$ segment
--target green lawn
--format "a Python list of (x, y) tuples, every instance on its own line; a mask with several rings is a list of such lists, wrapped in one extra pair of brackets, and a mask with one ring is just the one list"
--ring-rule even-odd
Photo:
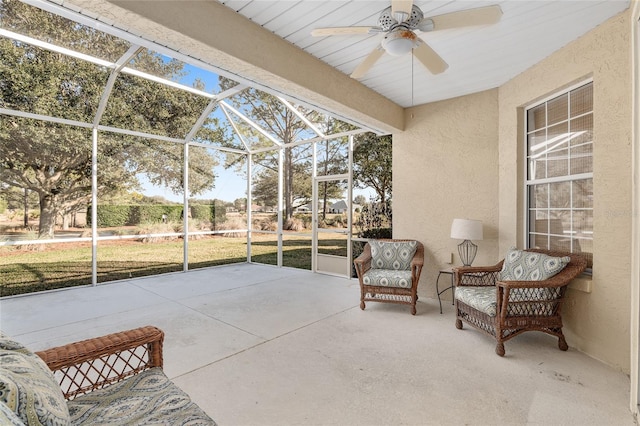
[[(91, 245), (87, 243), (58, 243), (42, 246), (42, 250), (27, 250), (14, 247), (0, 247), (0, 296), (6, 296), (80, 285), (91, 284)], [(102, 241), (98, 243), (98, 282), (103, 282), (158, 274), (183, 270), (183, 240), (154, 242), (141, 242), (130, 240), (116, 241)], [(220, 237), (216, 236), (189, 241), (189, 269), (199, 268), (246, 261), (246, 237)], [(311, 238), (287, 235), (283, 244), (283, 266), (311, 269)], [(275, 235), (265, 234), (254, 234), (252, 238), (252, 262), (277, 265), (277, 244)], [(345, 241), (340, 237), (321, 241), (322, 252), (346, 255)]]

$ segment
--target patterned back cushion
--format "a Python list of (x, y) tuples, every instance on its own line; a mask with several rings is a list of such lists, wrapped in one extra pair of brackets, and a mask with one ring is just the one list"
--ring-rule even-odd
[(523, 251), (511, 248), (506, 255), (500, 275), (500, 279), (504, 281), (541, 281), (552, 277), (561, 271), (570, 262), (571, 258), (567, 256), (563, 257), (554, 257), (541, 253)]
[(377, 269), (400, 270), (409, 270), (411, 262), (417, 248), (417, 241), (407, 241), (397, 242), (388, 241), (370, 240), (369, 243), (371, 247), (372, 259), (371, 269)]
[(61, 390), (51, 371), (40, 357), (30, 351), (20, 344), (4, 336), (0, 336), (0, 401), (16, 414), (24, 424), (61, 425), (70, 425), (70, 418), (68, 408)]

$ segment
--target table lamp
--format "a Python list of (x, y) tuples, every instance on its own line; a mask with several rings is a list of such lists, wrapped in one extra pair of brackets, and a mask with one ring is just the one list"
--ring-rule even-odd
[(451, 238), (464, 240), (458, 246), (458, 250), (460, 258), (464, 266), (470, 266), (475, 258), (477, 251), (477, 246), (471, 240), (483, 240), (483, 229), (482, 222), (478, 220), (466, 219), (454, 219), (451, 228)]

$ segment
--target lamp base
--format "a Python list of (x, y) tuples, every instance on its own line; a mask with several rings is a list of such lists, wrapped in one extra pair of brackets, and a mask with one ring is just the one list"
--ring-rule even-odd
[(465, 240), (458, 245), (458, 250), (460, 258), (464, 266), (470, 266), (475, 258), (477, 251), (478, 246), (473, 243), (469, 240)]

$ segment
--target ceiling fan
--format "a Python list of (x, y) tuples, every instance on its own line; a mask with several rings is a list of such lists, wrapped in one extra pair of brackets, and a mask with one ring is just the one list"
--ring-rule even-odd
[(384, 37), (381, 42), (356, 68), (351, 74), (352, 78), (362, 78), (367, 72), (385, 52), (393, 56), (400, 56), (411, 52), (431, 73), (436, 74), (442, 73), (448, 68), (448, 64), (424, 41), (414, 31), (427, 32), (471, 26), (496, 24), (500, 19), (502, 14), (500, 7), (496, 5), (476, 8), (429, 17), (425, 17), (420, 8), (413, 4), (413, 0), (392, 0), (391, 5), (382, 11), (378, 20), (378, 26), (368, 27), (363, 26), (333, 27), (313, 29), (311, 36), (350, 35), (385, 33)]

